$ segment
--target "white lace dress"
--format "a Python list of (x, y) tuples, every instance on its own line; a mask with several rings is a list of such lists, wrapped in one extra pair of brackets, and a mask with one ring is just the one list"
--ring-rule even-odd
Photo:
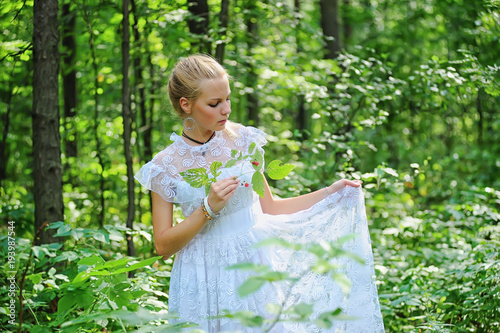
[[(240, 186), (216, 220), (212, 221), (177, 254), (172, 268), (169, 295), (169, 312), (177, 313), (181, 321), (196, 322), (207, 332), (262, 332), (262, 328), (248, 328), (229, 318), (216, 318), (223, 310), (238, 311), (248, 310), (268, 318), (273, 316), (265, 311), (267, 303), (282, 304), (286, 293), (286, 307), (295, 303), (314, 303), (314, 312), (311, 317), (315, 318), (321, 313), (341, 308), (346, 314), (360, 319), (336, 322), (330, 329), (320, 329), (314, 324), (283, 323), (273, 327), (272, 332), (384, 332), (374, 276), (373, 260), (362, 192), (359, 188), (346, 188), (319, 202), (309, 209), (294, 214), (270, 216), (262, 212), (258, 196), (250, 187)], [(172, 134), (173, 143), (142, 167), (135, 177), (145, 187), (160, 194), (165, 201), (179, 203), (186, 218), (200, 206), (201, 201), (205, 196), (204, 188), (193, 188), (184, 181), (179, 173), (188, 169), (203, 167), (208, 168), (213, 161), (226, 162), (231, 159), (231, 149), (246, 152), (253, 141), (262, 152), (262, 146), (267, 142), (263, 132), (255, 128), (238, 125), (230, 136), (227, 131), (218, 131), (212, 140), (201, 146), (190, 146), (177, 134)], [(362, 257), (366, 264), (361, 265), (348, 258), (338, 259), (345, 273), (352, 282), (350, 294), (346, 297), (340, 288), (330, 277), (307, 272), (289, 293), (285, 284), (267, 284), (255, 293), (243, 298), (238, 297), (237, 288), (253, 273), (249, 271), (225, 269), (229, 265), (248, 262), (268, 265), (275, 270), (286, 270), (293, 274), (301, 275), (314, 259), (312, 255), (276, 247), (253, 247), (256, 242), (269, 237), (277, 237), (297, 243), (318, 242), (322, 240), (333, 241), (352, 232), (358, 236), (346, 244), (345, 249)], [(250, 184), (253, 168), (248, 160), (229, 168), (222, 168), (219, 179), (235, 175)]]

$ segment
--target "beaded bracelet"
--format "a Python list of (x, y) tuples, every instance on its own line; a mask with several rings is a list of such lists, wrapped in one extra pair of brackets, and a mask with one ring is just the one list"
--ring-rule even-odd
[(328, 192), (328, 188), (326, 185), (325, 188), (324, 188), (327, 194), (328, 197), (330, 194), (329, 190)]
[(208, 202), (208, 197), (205, 197), (202, 201), (201, 205), (203, 212), (205, 216), (208, 220), (211, 220), (221, 215), (219, 214), (215, 214), (215, 213), (211, 208)]
[(201, 203), (201, 207), (204, 214), (207, 220), (212, 220), (212, 218), (207, 211), (206, 207), (205, 206), (204, 200), (202, 200)]
[(217, 214), (213, 211), (208, 202), (208, 197), (205, 197), (204, 199), (204, 203), (207, 210), (210, 216), (213, 218), (219, 217), (220, 214)]

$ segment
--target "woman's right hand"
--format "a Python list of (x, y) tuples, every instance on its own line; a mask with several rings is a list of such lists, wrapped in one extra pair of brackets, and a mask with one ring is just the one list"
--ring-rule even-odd
[(212, 184), (208, 196), (208, 203), (211, 209), (217, 214), (223, 209), (238, 187), (241, 180), (233, 176), (232, 176), (218, 181)]

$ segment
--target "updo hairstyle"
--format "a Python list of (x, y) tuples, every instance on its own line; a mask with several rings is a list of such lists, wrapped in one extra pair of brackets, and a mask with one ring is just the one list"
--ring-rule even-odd
[(186, 114), (180, 105), (180, 99), (184, 97), (193, 102), (197, 100), (201, 93), (201, 86), (203, 82), (208, 79), (217, 79), (228, 75), (226, 71), (215, 59), (208, 55), (198, 54), (200, 55), (192, 55), (183, 60), (179, 61), (173, 70), (168, 83), (168, 93), (172, 105), (178, 114), (183, 118)]

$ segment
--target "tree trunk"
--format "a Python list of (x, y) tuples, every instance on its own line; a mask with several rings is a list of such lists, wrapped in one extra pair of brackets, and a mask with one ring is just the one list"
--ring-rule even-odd
[(73, 119), (76, 114), (77, 93), (76, 84), (75, 55), (76, 51), (75, 32), (75, 27), (76, 17), (75, 13), (71, 12), (70, 3), (63, 3), (62, 10), (62, 37), (63, 55), (62, 71), (64, 106), (64, 126), (65, 130), (64, 134), (65, 148), (66, 156), (71, 157), (77, 156), (77, 131), (75, 128)]
[[(136, 109), (133, 113), (133, 118), (136, 124), (136, 128), (135, 129), (138, 137), (141, 131), (145, 131), (148, 126), (148, 121), (146, 103), (146, 89), (143, 77), (143, 68), (141, 55), (142, 53), (136, 52), (133, 59), (134, 75), (135, 78), (133, 94), (135, 101)], [(134, 39), (134, 45), (136, 50), (142, 49), (141, 35), (139, 30), (137, 5), (135, 0), (131, 0), (132, 12), (134, 22), (132, 27)], [(139, 140), (138, 140), (136, 145), (137, 149), (137, 153), (140, 158), (140, 160), (146, 163), (143, 150)], [(138, 216), (142, 218), (142, 208), (141, 204), (142, 192), (139, 192), (137, 202)], [(150, 137), (143, 136), (144, 151), (148, 150), (147, 145), (151, 146)], [(140, 117), (140, 128), (137, 124), (138, 112)], [(149, 50), (146, 58), (150, 59)], [(150, 197), (150, 205), (151, 203), (151, 195)], [(150, 78), (151, 81), (154, 78)]]
[(483, 88), (478, 89), (478, 94), (476, 98), (476, 107), (478, 114), (479, 117), (477, 125), (479, 126), (477, 128), (478, 132), (478, 144), (481, 148), (483, 146), (483, 142), (484, 122), (484, 114), (481, 99), (482, 92)]
[[(307, 111), (305, 107), (305, 96), (301, 93), (297, 93), (298, 104), (297, 111), (296, 124), (296, 128), (300, 131), (301, 135), (300, 140), (305, 142), (308, 138), (307, 132), (308, 126), (308, 120)], [(302, 45), (302, 41), (300, 38), (300, 0), (294, 0), (294, 10), (296, 14), (297, 22), (296, 28), (297, 30), (295, 34), (296, 38), (296, 51), (300, 59), (300, 55), (303, 51)], [(302, 71), (301, 68), (297, 68), (297, 75), (302, 75)]]
[(99, 96), (100, 81), (102, 78), (99, 74), (99, 70), (97, 62), (96, 49), (91, 19), (88, 15), (85, 8), (83, 11), (83, 17), (86, 23), (89, 34), (89, 47), (91, 54), (91, 61), (94, 74), (94, 89), (93, 93), (94, 101), (94, 119), (93, 128), (96, 145), (96, 157), (100, 166), (99, 183), (99, 201), (98, 218), (99, 226), (102, 230), (104, 226), (105, 200), (104, 196), (105, 188), (105, 181), (104, 172), (106, 169), (101, 148), (101, 141), (99, 135), (99, 121), (100, 117), (99, 112), (99, 107), (100, 103)]
[[(253, 64), (250, 60), (247, 65), (248, 71), (247, 83), (246, 86), (252, 88), (252, 91), (247, 93), (247, 105), (248, 123), (253, 126), (257, 126), (259, 121), (258, 112), (259, 105), (255, 90), (258, 78)], [(252, 58), (252, 51), (258, 40), (258, 27), (256, 17), (257, 17), (256, 12), (257, 9), (256, 4), (256, 0), (250, 0), (246, 3), (247, 7), (246, 20), (247, 32), (247, 45), (248, 59), (253, 59)]]
[(222, 65), (224, 58), (226, 41), (228, 23), (229, 21), (229, 10), (230, 0), (221, 0), (221, 10), (219, 14), (220, 28), (219, 38), (219, 42), (216, 47), (215, 57)]
[[(34, 161), (33, 174), (34, 178), (35, 232), (46, 222), (62, 221), (64, 217), (64, 211), (62, 193), (62, 176), (59, 108), (58, 99), (59, 86), (58, 82), (59, 58), (58, 4), (57, 0), (35, 0), (33, 10), (33, 94), (32, 126), (33, 130), (33, 157)], [(53, 236), (55, 230), (49, 230), (46, 232), (42, 232), (36, 244), (50, 243), (56, 240)]]
[[(132, 127), (131, 105), (130, 96), (129, 70), (130, 64), (130, 47), (129, 0), (123, 0), (123, 19), (122, 26), (123, 30), (122, 43), (122, 114), (124, 130), (123, 136), (124, 142), (124, 149), (127, 171), (127, 183), (128, 205), (126, 226), (132, 230), (135, 211), (134, 192), (134, 183), (132, 159), (131, 139)], [(127, 235), (128, 255), (130, 256), (135, 256), (135, 250), (132, 235)]]
[[(352, 18), (352, 14), (350, 15), (345, 15), (342, 17), (343, 25), (343, 34), (344, 40), (343, 38), (344, 47), (348, 44), (347, 41), (349, 41), (352, 34), (352, 26), (349, 20), (350, 19)], [(344, 13), (349, 13), (350, 7), (350, 0), (343, 0), (343, 5)]]
[(0, 143), (0, 186), (1, 188), (3, 179), (6, 179), (7, 173), (7, 163), (8, 159), (7, 152), (7, 138), (9, 130), (10, 124), (10, 116), (12, 108), (12, 101), (14, 85), (14, 73), (15, 65), (13, 68), (11, 75), (11, 79), (9, 83), (7, 102), (7, 109), (5, 114), (2, 114), (2, 122), (3, 126), (1, 126), (3, 134), (2, 135), (2, 140)]
[(207, 0), (188, 0), (188, 9), (191, 15), (188, 19), (188, 24), (190, 32), (194, 35), (199, 39), (197, 43), (199, 52), (203, 52), (211, 54), (211, 45), (207, 38), (209, 33), (209, 9), (208, 5)]
[(321, 25), (323, 32), (325, 40), (325, 59), (333, 59), (337, 58), (341, 50), (340, 31), (339, 17), (338, 4), (338, 0), (320, 0), (321, 16)]

